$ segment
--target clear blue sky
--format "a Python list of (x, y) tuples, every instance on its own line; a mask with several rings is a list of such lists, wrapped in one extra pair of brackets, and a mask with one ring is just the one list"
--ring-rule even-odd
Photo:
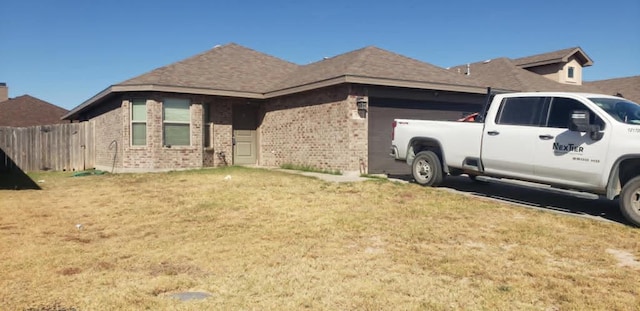
[(151, 1), (123, 0), (103, 1), (73, 0), (3, 0), (0, 6), (0, 82), (7, 83), (11, 97), (29, 94), (67, 109), (71, 109), (111, 85), (207, 50), (218, 44), (234, 43), (299, 64), (304, 64), (371, 45), (443, 67), (500, 57), (515, 58), (577, 46), (581, 47), (596, 63), (584, 71), (584, 79), (589, 81), (627, 76), (640, 75), (640, 0), (621, 0), (457, 1), (408, 1), (338, 0), (312, 1), (293, 0), (207, 1)]

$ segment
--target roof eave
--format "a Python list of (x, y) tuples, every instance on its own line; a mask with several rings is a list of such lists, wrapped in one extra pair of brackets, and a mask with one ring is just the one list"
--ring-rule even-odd
[(345, 75), (306, 84), (273, 91), (265, 94), (265, 98), (272, 98), (312, 90), (344, 83), (365, 84), (372, 85), (398, 87), (423, 89), (448, 91), (483, 94), (486, 93), (486, 87), (457, 84), (453, 84), (434, 82), (418, 81), (391, 79), (387, 78), (371, 77), (352, 75)]
[(435, 82), (404, 80), (371, 77), (359, 76), (347, 76), (345, 81), (349, 83), (366, 84), (396, 87), (411, 88), (435, 90), (482, 94), (486, 93), (487, 89), (486, 87), (460, 84), (455, 84)]
[(264, 94), (265, 98), (271, 98), (288, 95), (321, 88), (336, 85), (341, 84), (346, 82), (344, 75), (335, 77), (300, 85), (285, 88), (268, 92)]
[(587, 67), (593, 65), (593, 60), (579, 47), (576, 48), (562, 59), (567, 59), (564, 61), (568, 61), (570, 57), (577, 54), (579, 58), (582, 58), (583, 62), (581, 65), (584, 67)]
[(179, 93), (247, 98), (252, 99), (264, 99), (278, 97), (345, 83), (365, 84), (385, 86), (439, 90), (481, 94), (486, 92), (486, 87), (434, 82), (403, 80), (385, 78), (348, 75), (343, 75), (319, 81), (272, 91), (265, 93), (260, 93), (244, 91), (225, 90), (190, 87), (157, 85), (152, 84), (130, 85), (113, 85), (100, 92), (66, 114), (61, 119), (73, 120), (82, 112), (99, 102), (108, 96), (115, 93), (154, 91), (160, 92)]
[(211, 95), (248, 98), (253, 99), (263, 99), (264, 95), (263, 93), (248, 91), (232, 90), (216, 89), (193, 87), (162, 85), (150, 84), (143, 84), (139, 85), (117, 85), (113, 86), (113, 92), (132, 92), (151, 91), (175, 93), (179, 93), (203, 95)]
[(516, 66), (523, 68), (527, 68), (540, 66), (562, 62), (564, 63), (568, 62), (571, 57), (575, 55), (582, 61), (581, 64), (582, 67), (588, 67), (594, 64), (589, 56), (580, 48), (575, 48), (575, 49), (563, 56), (559, 58), (547, 59), (535, 62), (525, 63), (519, 64)]
[(211, 95), (233, 97), (238, 97), (254, 99), (265, 99), (264, 94), (260, 93), (244, 91), (225, 90), (191, 87), (173, 86), (149, 84), (141, 84), (139, 85), (112, 85), (84, 102), (61, 118), (63, 120), (67, 119), (71, 120), (83, 111), (92, 106), (111, 94), (115, 93), (130, 92), (140, 92), (151, 91), (175, 93), (182, 93), (202, 95)]
[(77, 116), (81, 112), (90, 106), (94, 103), (102, 99), (112, 93), (113, 86), (109, 86), (102, 91), (85, 101), (81, 104), (73, 109), (63, 116), (62, 115), (61, 120), (73, 120), (72, 116), (73, 117)]

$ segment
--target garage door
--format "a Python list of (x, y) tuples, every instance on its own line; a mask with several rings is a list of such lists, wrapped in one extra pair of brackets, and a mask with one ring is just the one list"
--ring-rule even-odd
[(410, 174), (410, 167), (403, 162), (395, 161), (390, 155), (392, 121), (397, 118), (431, 120), (456, 120), (463, 116), (480, 110), (482, 105), (463, 103), (442, 103), (427, 101), (381, 98), (373, 98), (369, 97), (369, 102), (368, 125), (369, 130), (368, 141), (368, 151), (369, 173), (374, 174), (380, 174), (399, 175)]

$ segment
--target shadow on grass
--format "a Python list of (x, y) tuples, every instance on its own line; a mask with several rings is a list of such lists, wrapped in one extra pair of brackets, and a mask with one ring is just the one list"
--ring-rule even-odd
[(0, 147), (0, 190), (20, 190), (24, 189), (39, 190), (41, 189), (30, 177), (23, 172), (20, 168), (11, 158), (7, 156), (5, 152)]
[[(532, 208), (605, 221), (609, 221), (631, 226), (633, 225), (625, 219), (619, 208), (617, 200), (609, 200), (605, 198), (595, 199), (586, 199), (513, 185), (509, 185), (493, 183), (475, 182), (465, 176), (447, 176), (441, 188), (446, 188), (470, 195), (489, 198), (504, 202)], [(388, 177), (414, 182), (412, 176), (408, 175), (396, 175)]]

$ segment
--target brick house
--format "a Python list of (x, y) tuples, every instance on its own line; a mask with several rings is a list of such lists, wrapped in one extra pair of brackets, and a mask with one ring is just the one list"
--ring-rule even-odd
[(456, 119), (465, 114), (479, 110), (485, 98), (486, 88), (475, 80), (426, 63), (374, 47), (368, 47), (305, 65), (298, 65), (234, 44), (227, 44), (108, 87), (64, 116), (66, 120), (91, 121), (95, 124), (96, 142), (96, 168), (113, 170), (117, 172), (173, 170), (236, 164), (243, 165), (278, 166), (284, 164), (308, 165), (324, 169), (336, 169), (346, 172), (379, 173), (407, 170), (405, 166), (397, 166), (389, 156), (391, 122), (394, 117), (412, 117), (426, 119)]

